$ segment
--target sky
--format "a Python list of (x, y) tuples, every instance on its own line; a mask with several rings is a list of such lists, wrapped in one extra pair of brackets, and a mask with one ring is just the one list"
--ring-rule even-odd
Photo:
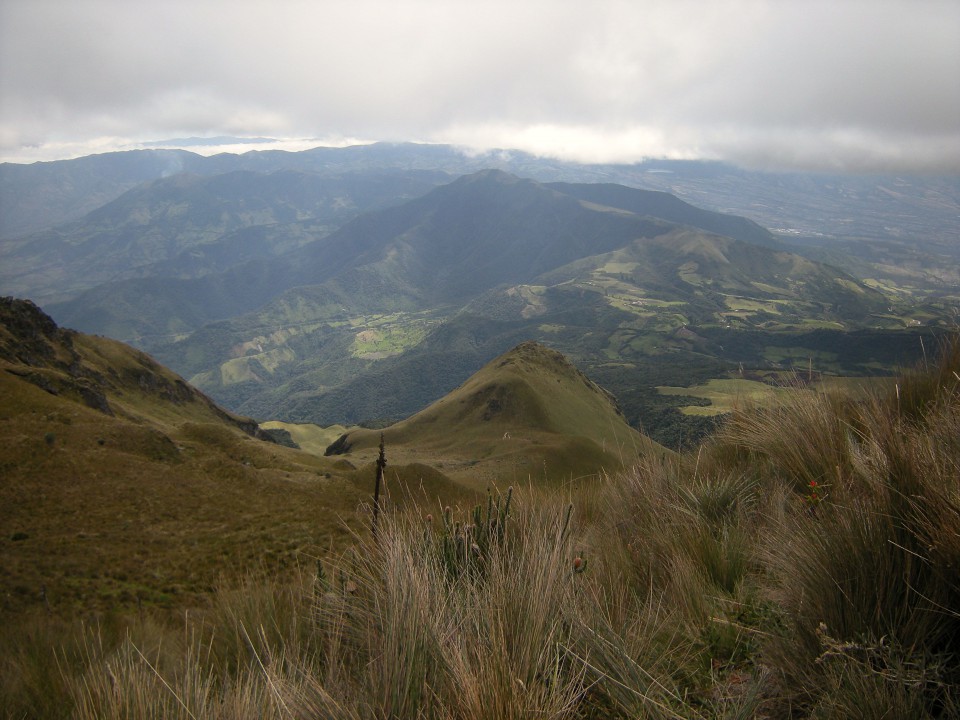
[[(752, 168), (841, 172), (960, 173), (960, 0), (510, 0), (343, 0), (0, 0), (0, 161), (29, 162), (81, 156), (175, 138), (232, 136), (273, 138), (279, 142), (255, 146), (296, 149), (377, 141), (449, 143), (471, 149), (510, 148), (578, 162), (636, 162), (646, 158), (717, 159)], [(225, 149), (193, 145), (189, 149), (204, 152)], [(226, 148), (243, 152), (253, 145)]]

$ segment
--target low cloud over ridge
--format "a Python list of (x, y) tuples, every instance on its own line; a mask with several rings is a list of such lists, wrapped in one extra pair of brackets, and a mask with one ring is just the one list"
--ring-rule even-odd
[(629, 162), (651, 157), (721, 159), (748, 166), (806, 170), (959, 172), (960, 164), (960, 5), (949, 0), (815, 2), (792, 3), (775, 1), (532, 3), (403, 2), (310, 3), (286, 0), (276, 3), (169, 0), (146, 12), (136, 3), (100, 0), (74, 2), (7, 0), (0, 7), (0, 159), (21, 162), (101, 152), (160, 138), (220, 135), (306, 138), (306, 144), (343, 144), (351, 139), (446, 142), (474, 148), (513, 147), (544, 155), (582, 161)]

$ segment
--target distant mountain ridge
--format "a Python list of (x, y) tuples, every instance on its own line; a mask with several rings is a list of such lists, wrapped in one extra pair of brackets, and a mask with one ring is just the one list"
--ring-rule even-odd
[[(546, 342), (587, 364), (601, 363), (614, 337), (638, 337), (644, 333), (677, 333), (664, 347), (689, 346), (691, 334), (678, 332), (689, 323), (739, 324), (761, 309), (777, 323), (802, 323), (801, 313), (857, 323), (886, 302), (883, 296), (839, 271), (776, 248), (776, 240), (748, 221), (732, 222), (733, 230), (766, 241), (763, 245), (710, 233), (693, 225), (702, 220), (712, 228), (724, 217), (700, 213), (678, 200), (668, 210), (688, 223), (682, 225), (622, 209), (624, 205), (650, 209), (646, 191), (610, 186), (610, 197), (594, 192), (589, 200), (494, 169), (459, 178), (403, 205), (362, 215), (332, 234), (279, 257), (166, 288), (152, 284), (149, 302), (136, 299), (146, 284), (131, 282), (127, 317), (136, 317), (152, 351), (222, 402), (253, 415), (324, 424), (406, 416), (448, 391), (489, 358), (525, 338)], [(264, 303), (251, 313), (207, 325), (172, 343), (159, 338), (172, 320), (167, 311), (187, 297), (212, 293), (245, 301), (260, 297)], [(89, 293), (77, 302), (53, 308), (65, 323), (75, 323), (100, 308), (105, 319), (119, 303), (109, 291), (98, 304)], [(454, 347), (444, 328), (455, 321), (481, 339), (465, 352)], [(619, 340), (611, 357), (638, 360), (650, 349)], [(213, 300), (205, 309), (231, 306)], [(385, 384), (395, 390), (377, 393), (376, 386)]]
[(320, 147), (296, 153), (254, 150), (240, 155), (224, 154), (205, 157), (182, 150), (135, 150), (32, 165), (0, 164), (0, 238), (18, 236), (78, 218), (141, 182), (184, 172), (209, 175), (238, 170), (265, 172), (286, 169), (317, 173), (376, 172), (391, 169), (440, 171), (455, 177), (491, 167), (544, 182), (613, 183), (671, 193), (702, 208), (751, 217), (765, 226), (789, 232), (794, 238), (815, 240), (819, 236), (902, 241), (906, 236), (938, 253), (945, 252), (957, 257), (956, 215), (960, 209), (960, 178), (953, 176), (918, 177), (753, 171), (710, 161), (649, 160), (641, 163), (588, 165), (559, 161), (509, 149), (468, 154), (453, 146), (404, 143), (379, 143), (341, 148)]
[[(459, 179), (416, 200), (385, 211), (365, 214), (328, 236), (309, 242), (277, 260), (241, 265), (197, 283), (173, 284), (166, 294), (155, 281), (125, 283), (115, 288), (97, 288), (74, 301), (50, 307), (63, 321), (88, 331), (116, 335), (123, 330), (111, 319), (98, 322), (95, 317), (116, 318), (115, 290), (123, 296), (124, 318), (136, 325), (135, 334), (149, 336), (168, 332), (171, 321), (182, 315), (163, 311), (158, 323), (151, 325), (152, 311), (192, 295), (208, 299), (194, 304), (200, 313), (209, 308), (208, 322), (230, 308), (255, 309), (244, 300), (253, 296), (258, 304), (270, 299), (253, 288), (263, 288), (276, 297), (289, 288), (319, 285), (337, 279), (331, 290), (334, 296), (352, 298), (355, 304), (385, 301), (384, 309), (461, 301), (499, 284), (529, 282), (538, 275), (586, 256), (613, 250), (632, 238), (666, 233), (670, 225), (629, 211), (617, 213), (586, 206), (575, 196), (495, 170), (487, 170)], [(702, 211), (674, 198), (667, 213), (695, 227), (700, 221), (712, 228), (725, 221), (732, 227), (734, 237), (759, 238), (765, 246), (776, 245), (775, 238), (750, 222)], [(649, 212), (664, 204), (661, 194), (610, 185), (617, 196), (612, 202), (645, 207)], [(209, 301), (213, 295), (224, 295), (224, 301)], [(143, 306), (130, 305), (142, 294)], [(588, 191), (580, 186), (568, 185), (565, 189)], [(134, 334), (119, 334), (124, 340), (134, 340)], [(644, 206), (644, 197), (655, 198)]]
[(608, 183), (575, 184), (571, 183), (552, 183), (547, 186), (580, 199), (626, 210), (639, 215), (647, 215), (671, 222), (700, 228), (721, 235), (769, 247), (782, 248), (782, 244), (770, 231), (753, 221), (743, 217), (706, 210), (692, 205), (667, 192), (657, 191), (636, 192), (631, 188), (621, 185)]
[[(308, 245), (290, 255), (299, 271), (296, 280), (298, 285), (312, 284), (344, 269), (363, 274), (363, 268), (376, 263), (379, 278), (402, 277), (402, 284), (432, 304), (460, 301), (498, 285), (528, 282), (544, 272), (580, 258), (620, 246), (628, 238), (664, 232), (666, 226), (628, 214), (594, 211), (571, 196), (553, 192), (543, 185), (495, 170), (485, 170), (459, 179), (397, 209), (371, 215), (347, 225), (324, 242)], [(350, 252), (345, 265), (337, 261)]]
[(298, 171), (280, 170), (268, 173), (241, 170), (210, 176), (182, 173), (139, 185), (72, 223), (0, 243), (0, 284), (6, 292), (58, 299), (104, 283), (140, 277), (166, 277), (188, 279), (222, 271), (243, 262), (276, 256), (329, 233), (363, 212), (399, 203), (422, 194), (448, 178), (440, 173), (422, 172), (326, 177)]
[(118, 197), (124, 192), (142, 183), (184, 172), (196, 171), (203, 160), (196, 154), (181, 150), (144, 150), (93, 155), (75, 159), (25, 165), (0, 162), (0, 238), (17, 237), (75, 220)]
[[(801, 333), (877, 328), (884, 331), (937, 321), (949, 299), (949, 270), (931, 270), (923, 251), (891, 264), (905, 246), (871, 244), (872, 258), (856, 259), (809, 243), (799, 235), (773, 234), (748, 219), (699, 208), (669, 194), (612, 183), (611, 178), (672, 190), (688, 198), (739, 187), (757, 193), (750, 206), (769, 208), (770, 197), (796, 198), (794, 180), (733, 169), (716, 163), (651, 162), (633, 166), (579, 166), (508, 152), (468, 156), (447, 146), (381, 145), (340, 149), (322, 148), (302, 153), (255, 152), (189, 160), (190, 172), (140, 185), (76, 223), (0, 243), (0, 287), (46, 287), (64, 300), (44, 307), (67, 325), (128, 340), (150, 351), (231, 408), (259, 417), (322, 422), (386, 421), (410, 414), (450, 390), (486, 361), (523, 340), (533, 339), (560, 350), (618, 394), (630, 393), (631, 422), (638, 421), (633, 371), (665, 381), (674, 366), (721, 368), (745, 362), (775, 367), (812, 353), (801, 344), (771, 351), (741, 344), (746, 332)], [(947, 293), (925, 309), (903, 302), (916, 291), (883, 280), (896, 274)], [(816, 198), (829, 189), (823, 178), (809, 179), (803, 197)], [(903, 184), (883, 213), (904, 207), (912, 191)], [(819, 356), (839, 368), (829, 350)], [(940, 241), (934, 226), (927, 248)]]

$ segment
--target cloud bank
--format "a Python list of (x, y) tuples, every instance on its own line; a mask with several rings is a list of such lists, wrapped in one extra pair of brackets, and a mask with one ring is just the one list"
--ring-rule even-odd
[(354, 139), (447, 142), (473, 148), (508, 147), (578, 161), (629, 162), (651, 157), (722, 159), (747, 166), (851, 171), (956, 172), (960, 170), (960, 4), (951, 0), (636, 2), (559, 0), (523, 2), (341, 2), (170, 0), (149, 5), (121, 0), (0, 0), (0, 158), (19, 162), (98, 152), (163, 138), (218, 135), (261, 136), (322, 144), (343, 144)]

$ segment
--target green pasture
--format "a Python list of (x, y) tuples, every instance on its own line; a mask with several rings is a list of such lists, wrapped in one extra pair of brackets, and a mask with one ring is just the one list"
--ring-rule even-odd
[(761, 381), (739, 379), (711, 379), (707, 383), (687, 388), (682, 387), (658, 386), (657, 390), (661, 395), (688, 396), (709, 400), (711, 404), (707, 406), (687, 406), (680, 409), (686, 415), (699, 415), (710, 416), (729, 412), (736, 407), (746, 404), (766, 404), (787, 393), (792, 392), (789, 388), (771, 386)]
[(342, 435), (352, 429), (341, 425), (336, 425), (324, 427), (309, 423), (301, 424), (276, 421), (270, 421), (259, 424), (263, 429), (279, 429), (286, 430), (301, 449), (310, 454), (323, 457), (327, 447), (335, 441)]

